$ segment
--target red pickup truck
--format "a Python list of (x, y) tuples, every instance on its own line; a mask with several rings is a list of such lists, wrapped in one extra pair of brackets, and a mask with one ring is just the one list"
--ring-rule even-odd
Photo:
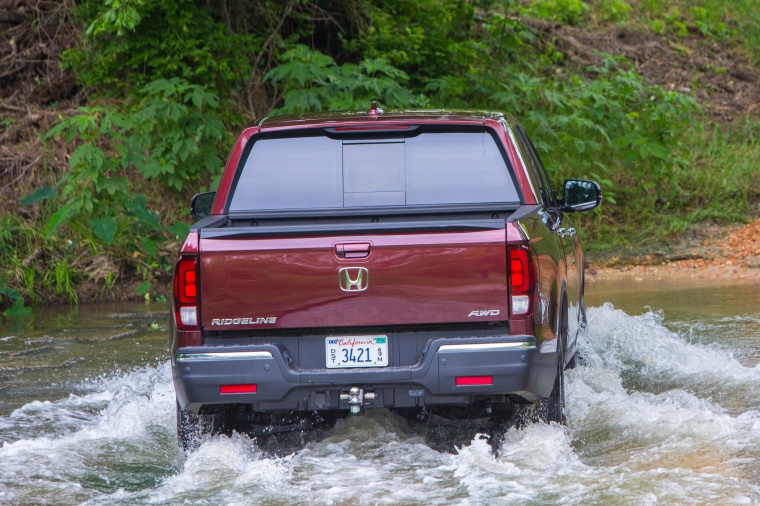
[(564, 422), (563, 372), (575, 359), (577, 333), (585, 325), (583, 257), (579, 238), (569, 219), (572, 213), (594, 209), (601, 201), (600, 187), (592, 181), (568, 180), (559, 198), (528, 135), (513, 117), (499, 113), (471, 111), (404, 111), (385, 113), (373, 105), (369, 111), (259, 119), (242, 132), (228, 160), (218, 191), (195, 196), (191, 209), (197, 220), (182, 246), (174, 276), (171, 334), (171, 360), (177, 403), (178, 441), (186, 449), (205, 433), (301, 428), (329, 414), (385, 408), (426, 416), (432, 411), (453, 407), (484, 414), (520, 406), (540, 406), (544, 421)]

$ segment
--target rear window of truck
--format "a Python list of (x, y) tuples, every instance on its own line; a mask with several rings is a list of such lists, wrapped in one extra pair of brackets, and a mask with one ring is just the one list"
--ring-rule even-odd
[(408, 137), (377, 139), (335, 138), (326, 136), (259, 138), (252, 146), (234, 188), (229, 211), (323, 209), (387, 206), (411, 206), (519, 202), (519, 196), (508, 165), (493, 136), (486, 131), (447, 132), (424, 132)]

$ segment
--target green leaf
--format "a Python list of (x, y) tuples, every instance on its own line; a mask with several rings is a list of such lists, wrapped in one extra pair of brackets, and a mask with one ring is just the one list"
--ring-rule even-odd
[(24, 206), (30, 205), (36, 202), (50, 199), (56, 197), (56, 189), (53, 187), (44, 187), (39, 189), (31, 195), (21, 199), (20, 204)]
[(151, 257), (155, 255), (157, 251), (157, 247), (155, 241), (154, 241), (145, 237), (141, 239), (141, 244), (146, 254)]
[(151, 288), (151, 284), (148, 280), (144, 280), (141, 284), (137, 289), (136, 293), (138, 296), (142, 296), (150, 292)]
[(139, 195), (134, 198), (134, 200), (125, 202), (125, 204), (128, 210), (133, 213), (137, 220), (156, 231), (161, 231), (162, 227), (160, 222), (154, 213), (146, 207), (147, 199), (146, 195)]
[(31, 314), (33, 308), (25, 307), (23, 298), (19, 292), (11, 287), (5, 286), (6, 279), (0, 279), (0, 296), (5, 296), (14, 300), (13, 304), (2, 313), (6, 317), (24, 316), (25, 315)]
[(670, 152), (666, 147), (661, 144), (655, 142), (651, 142), (647, 144), (647, 146), (650, 154), (655, 157), (663, 160), (667, 158)]
[(3, 315), (11, 317), (20, 316), (24, 316), (32, 314), (32, 308), (25, 306), (23, 298), (20, 297), (15, 299), (13, 305), (5, 310), (3, 313)]
[(107, 245), (111, 245), (113, 243), (118, 227), (117, 222), (110, 216), (107, 215), (100, 219), (91, 218), (90, 222), (94, 234)]
[(110, 195), (114, 195), (118, 192), (122, 192), (126, 193), (128, 190), (128, 182), (127, 178), (123, 177), (102, 177), (104, 178), (99, 178), (98, 183), (100, 190), (106, 191)]
[(178, 237), (183, 238), (188, 234), (190, 226), (187, 224), (177, 220), (175, 220), (173, 224), (167, 226), (168, 231), (174, 235)]
[(63, 223), (68, 220), (70, 212), (70, 208), (66, 206), (59, 208), (59, 210), (53, 214), (48, 222), (46, 232), (46, 237), (52, 237), (57, 227)]

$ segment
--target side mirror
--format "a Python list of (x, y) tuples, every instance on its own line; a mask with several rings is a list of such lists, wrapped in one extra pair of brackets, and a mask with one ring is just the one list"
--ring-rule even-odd
[(601, 203), (602, 197), (602, 192), (600, 187), (596, 182), (584, 180), (566, 180), (564, 184), (564, 198), (561, 203), (562, 211), (578, 212), (587, 211), (595, 208)]
[(200, 220), (210, 215), (213, 204), (215, 198), (216, 192), (203, 192), (205, 193), (196, 194), (191, 201), (191, 214), (195, 220)]

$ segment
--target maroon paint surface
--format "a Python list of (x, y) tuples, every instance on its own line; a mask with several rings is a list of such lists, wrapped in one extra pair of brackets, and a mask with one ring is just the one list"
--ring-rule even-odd
[[(302, 328), (496, 321), (508, 319), (507, 258), (506, 247), (507, 229), (450, 233), (428, 233), (268, 239), (202, 239), (200, 243), (200, 280), (225, 280), (221, 282), (203, 283), (200, 311), (203, 329)], [(340, 289), (338, 270), (344, 267), (365, 267), (370, 278), (366, 290), (347, 292)], [(336, 253), (336, 245), (347, 243), (371, 243), (369, 256), (362, 258), (340, 258)], [(277, 318), (276, 324), (238, 325), (212, 325), (212, 319)], [(499, 315), (469, 316), (471, 311), (499, 310)]]

